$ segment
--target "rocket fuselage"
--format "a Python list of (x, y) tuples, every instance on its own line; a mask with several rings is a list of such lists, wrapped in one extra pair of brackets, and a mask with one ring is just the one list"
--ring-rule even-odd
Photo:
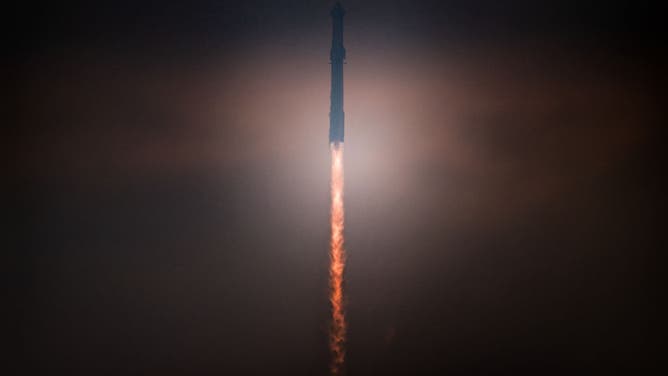
[(331, 95), (330, 118), (329, 141), (333, 144), (343, 143), (344, 139), (344, 122), (343, 99), (343, 66), (346, 52), (343, 46), (343, 18), (345, 11), (338, 1), (330, 12), (332, 19), (332, 43), (330, 55), (331, 73)]

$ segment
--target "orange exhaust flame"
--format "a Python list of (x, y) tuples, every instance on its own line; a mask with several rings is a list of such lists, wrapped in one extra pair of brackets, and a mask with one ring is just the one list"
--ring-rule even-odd
[(345, 348), (346, 326), (343, 303), (343, 276), (345, 265), (344, 237), (343, 232), (344, 228), (343, 181), (343, 144), (334, 142), (331, 146), (332, 157), (331, 180), (331, 228), (329, 280), (331, 309), (332, 318), (329, 336), (329, 342), (331, 354), (331, 364), (330, 368), (332, 376), (342, 376), (345, 356)]

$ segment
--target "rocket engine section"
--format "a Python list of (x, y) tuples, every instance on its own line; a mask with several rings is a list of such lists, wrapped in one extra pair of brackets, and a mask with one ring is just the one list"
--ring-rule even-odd
[(343, 68), (346, 52), (343, 46), (343, 18), (345, 11), (338, 1), (330, 13), (332, 20), (333, 33), (332, 36), (332, 43), (330, 55), (331, 73), (331, 94), (330, 119), (329, 138), (330, 144), (335, 144), (343, 143), (344, 139), (344, 122), (343, 99)]

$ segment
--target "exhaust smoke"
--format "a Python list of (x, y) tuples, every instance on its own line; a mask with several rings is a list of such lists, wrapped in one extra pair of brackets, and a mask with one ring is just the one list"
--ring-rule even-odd
[(331, 201), (330, 222), (331, 228), (330, 251), (329, 282), (329, 289), (331, 308), (331, 322), (329, 336), (329, 341), (331, 356), (331, 364), (330, 368), (332, 376), (342, 376), (345, 356), (346, 323), (344, 311), (343, 278), (345, 266), (344, 233), (343, 172), (343, 143), (331, 143), (332, 162), (331, 171)]

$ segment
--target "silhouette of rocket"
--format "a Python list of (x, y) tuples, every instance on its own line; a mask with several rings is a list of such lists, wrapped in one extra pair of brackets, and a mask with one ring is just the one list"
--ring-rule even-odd
[(331, 97), (329, 138), (330, 144), (335, 144), (343, 143), (344, 139), (344, 122), (343, 99), (343, 68), (346, 52), (343, 46), (343, 18), (345, 11), (338, 1), (332, 9), (330, 13), (332, 20), (332, 42), (330, 55), (331, 73)]

